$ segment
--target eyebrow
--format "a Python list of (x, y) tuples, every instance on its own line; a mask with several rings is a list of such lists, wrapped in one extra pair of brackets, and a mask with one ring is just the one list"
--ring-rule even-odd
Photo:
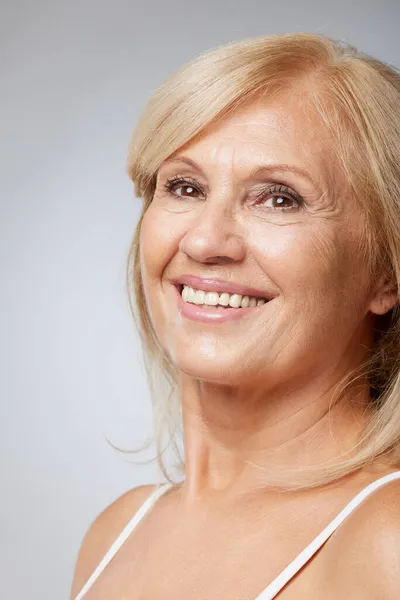
[[(252, 177), (263, 172), (273, 172), (280, 171), (291, 172), (304, 177), (308, 179), (314, 186), (315, 184), (310, 174), (305, 170), (301, 168), (294, 165), (278, 163), (276, 164), (264, 165), (256, 166), (252, 173)], [(200, 166), (194, 161), (188, 157), (182, 156), (175, 156), (177, 157), (168, 158), (163, 162), (161, 166), (168, 164), (172, 162), (184, 162), (198, 170), (204, 175), (204, 173)]]

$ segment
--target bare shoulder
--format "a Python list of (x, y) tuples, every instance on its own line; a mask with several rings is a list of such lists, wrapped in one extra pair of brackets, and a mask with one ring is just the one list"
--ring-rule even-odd
[(400, 479), (393, 480), (372, 492), (354, 511), (336, 532), (335, 554), (334, 577), (341, 579), (338, 586), (345, 586), (348, 593), (355, 585), (356, 597), (380, 600), (397, 600), (399, 596), (400, 578)]
[(136, 487), (125, 493), (113, 502), (93, 521), (85, 535), (81, 544), (79, 551), (74, 574), (70, 598), (73, 600), (82, 588), (99, 563), (110, 547), (130, 520), (156, 487), (156, 485), (149, 484)]

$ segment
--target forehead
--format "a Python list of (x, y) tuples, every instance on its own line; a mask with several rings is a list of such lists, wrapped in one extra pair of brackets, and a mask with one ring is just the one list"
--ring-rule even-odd
[(210, 172), (219, 171), (221, 176), (239, 179), (248, 175), (255, 166), (274, 164), (290, 164), (309, 173), (314, 182), (318, 183), (331, 177), (333, 170), (332, 144), (321, 119), (308, 101), (288, 98), (272, 102), (265, 99), (259, 99), (248, 103), (211, 125), (177, 151), (173, 156), (184, 153)]

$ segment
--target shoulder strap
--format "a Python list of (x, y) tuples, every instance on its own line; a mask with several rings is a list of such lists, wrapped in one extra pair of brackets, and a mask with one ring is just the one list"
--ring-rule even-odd
[(130, 535), (134, 529), (144, 516), (151, 508), (155, 503), (159, 497), (172, 487), (173, 484), (168, 483), (159, 487), (154, 491), (150, 495), (126, 526), (108, 551), (74, 600), (81, 600), (107, 566)]
[(366, 498), (375, 490), (389, 482), (396, 479), (400, 479), (400, 471), (396, 471), (377, 480), (369, 485), (356, 495), (345, 507), (328, 525), (273, 581), (255, 600), (272, 600), (294, 576), (310, 559), (328, 539), (339, 526), (353, 511)]

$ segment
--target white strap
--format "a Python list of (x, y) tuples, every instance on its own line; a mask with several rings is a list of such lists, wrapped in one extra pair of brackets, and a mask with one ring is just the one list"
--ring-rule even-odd
[(327, 540), (352, 511), (366, 498), (376, 489), (393, 480), (400, 479), (400, 470), (383, 477), (372, 483), (365, 488), (352, 500), (348, 504), (328, 525), (280, 574), (255, 600), (272, 600), (282, 589), (288, 582), (310, 559)]
[[(365, 488), (352, 500), (348, 504), (328, 525), (279, 575), (255, 600), (273, 600), (275, 597), (295, 574), (302, 568), (357, 506), (374, 491), (385, 484), (396, 479), (400, 479), (400, 470), (383, 477), (372, 483)], [(162, 494), (172, 487), (172, 484), (168, 483), (151, 494), (132, 519), (127, 525), (113, 544), (77, 596), (74, 600), (81, 600), (97, 579), (130, 535), (139, 522)]]
[(140, 521), (161, 495), (171, 488), (173, 484), (167, 483), (162, 486), (151, 494), (131, 520), (126, 526), (106, 554), (74, 600), (81, 600), (97, 579), (130, 535)]

